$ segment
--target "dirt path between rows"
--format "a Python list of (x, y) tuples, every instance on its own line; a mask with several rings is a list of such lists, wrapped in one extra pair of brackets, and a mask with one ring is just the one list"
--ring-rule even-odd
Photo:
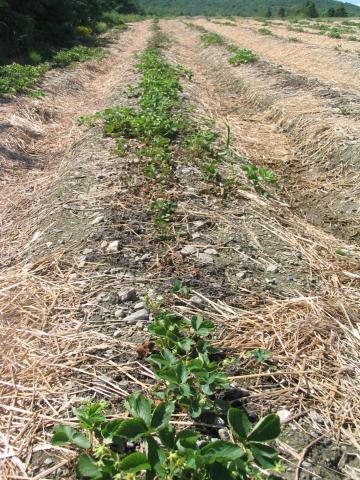
[[(84, 129), (76, 126), (79, 115), (93, 113), (115, 103), (127, 103), (126, 88), (137, 81), (135, 67), (136, 55), (145, 49), (149, 37), (148, 22), (134, 24), (124, 33), (111, 35), (109, 55), (103, 62), (79, 65), (71, 69), (49, 72), (42, 86), (48, 95), (40, 101), (22, 97), (1, 105), (5, 128), (2, 132), (4, 177), (2, 211), (0, 294), (1, 361), (0, 442), (2, 453), (0, 478), (35, 478), (39, 471), (51, 473), (57, 478), (73, 478), (66, 466), (74, 458), (71, 453), (65, 462), (61, 459), (59, 469), (53, 467), (56, 460), (44, 463), (49, 446), (46, 425), (58, 422), (71, 405), (75, 395), (88, 396), (94, 389), (108, 396), (101, 386), (96, 386), (96, 373), (105, 376), (112, 367), (96, 356), (104, 344), (110, 349), (115, 339), (97, 331), (95, 317), (89, 321), (91, 334), (82, 325), (83, 305), (95, 303), (94, 297), (106, 290), (106, 282), (114, 282), (114, 277), (96, 273), (96, 262), (84, 270), (84, 245), (91, 243), (103, 221), (101, 216), (109, 201), (113, 176), (117, 170), (117, 159), (109, 142), (103, 141), (99, 131), (84, 133)], [(114, 386), (118, 394), (122, 388)]]
[[(0, 160), (2, 199), (0, 219), (2, 234), (0, 246), (3, 263), (10, 242), (10, 249), (14, 254), (13, 236), (12, 227), (29, 215), (29, 209), (41, 201), (43, 189), (65, 170), (66, 157), (73, 145), (82, 135), (82, 130), (77, 124), (79, 116), (95, 112), (105, 107), (110, 102), (114, 90), (127, 81), (128, 69), (133, 63), (134, 54), (143, 49), (146, 43), (147, 31), (141, 24), (133, 24), (129, 30), (121, 33), (115, 32), (107, 36), (108, 44), (108, 54), (105, 60), (98, 62), (88, 62), (71, 68), (49, 71), (40, 86), (46, 95), (44, 99), (38, 100), (25, 96), (20, 96), (12, 100), (0, 100)], [(16, 240), (18, 250), (24, 245), (24, 231)]]
[[(253, 197), (237, 203), (229, 199), (220, 205), (221, 217), (212, 241), (218, 249), (224, 240), (224, 233), (239, 250), (247, 252), (255, 263), (251, 268), (248, 262), (245, 267), (242, 259), (229, 253), (220, 255), (222, 264), (226, 266), (225, 278), (228, 283), (226, 290), (233, 294), (225, 300), (232, 306), (245, 305), (246, 314), (240, 316), (247, 326), (242, 331), (244, 347), (246, 337), (252, 329), (245, 317), (251, 318), (253, 312), (247, 303), (256, 292), (263, 296), (264, 304), (257, 309), (259, 333), (266, 326), (266, 317), (274, 302), (289, 302), (296, 295), (316, 299), (316, 324), (304, 326), (309, 318), (300, 305), (290, 307), (283, 305), (282, 313), (278, 310), (273, 318), (281, 338), (284, 333), (280, 325), (292, 316), (291, 326), (287, 324), (292, 339), (286, 350), (298, 335), (298, 327), (307, 330), (310, 336), (302, 342), (305, 365), (317, 356), (314, 350), (305, 352), (307, 344), (316, 349), (313, 341), (317, 328), (334, 328), (329, 326), (327, 315), (338, 302), (334, 298), (343, 299), (354, 313), (358, 306), (358, 297), (347, 284), (335, 255), (329, 263), (329, 254), (337, 240), (290, 211), (277, 195), (274, 203), (267, 203)], [(296, 162), (296, 147), (289, 136), (279, 130), (273, 120), (256, 107), (256, 103), (248, 102), (242, 88), (236, 90), (230, 69), (220, 62), (216, 50), (204, 49), (199, 42), (198, 34), (190, 31), (178, 21), (163, 21), (163, 28), (175, 41), (167, 56), (175, 64), (180, 63), (193, 70), (193, 81), (186, 86), (185, 94), (196, 107), (196, 115), (212, 119), (221, 133), (225, 131), (225, 123), (230, 126), (235, 149), (253, 161), (277, 166), (278, 170), (285, 169), (289, 162)], [(334, 453), (331, 447), (322, 445), (311, 469), (323, 478), (337, 478), (337, 474), (326, 467), (325, 456)], [(300, 448), (299, 437), (293, 430), (285, 440), (296, 449)], [(261, 267), (262, 261), (279, 267), (275, 276), (267, 274), (269, 267)], [(335, 287), (333, 267), (337, 272), (335, 276), (342, 279)], [(357, 273), (359, 266), (358, 260), (355, 256), (353, 266)], [(342, 323), (338, 312), (329, 315)], [(242, 221), (235, 217), (235, 210), (241, 211)], [(248, 289), (250, 297), (244, 298), (243, 288)], [(304, 472), (300, 478), (312, 478), (311, 474)], [(291, 465), (286, 478), (293, 478)], [(273, 395), (271, 402), (273, 409), (276, 401)], [(307, 239), (301, 248), (297, 241), (301, 242)], [(327, 253), (323, 250), (325, 239)], [(278, 295), (284, 300), (275, 300)], [(322, 388), (326, 390), (326, 385), (322, 382)], [(298, 355), (293, 351), (293, 359)], [(271, 349), (277, 350), (273, 343)], [(266, 408), (264, 400), (261, 407)], [(237, 280), (241, 275), (244, 280)], [(217, 277), (222, 278), (219, 271)]]
[(264, 36), (250, 28), (241, 26), (239, 27), (223, 26), (215, 24), (203, 19), (198, 19), (195, 23), (222, 35), (226, 38), (239, 44), (239, 46), (252, 50), (262, 57), (270, 61), (291, 69), (302, 74), (315, 76), (325, 82), (329, 82), (341, 88), (354, 91), (359, 93), (360, 87), (360, 76), (359, 72), (360, 60), (358, 56), (348, 54), (340, 55), (334, 51), (326, 50), (307, 45), (285, 42), (280, 39), (269, 36)]

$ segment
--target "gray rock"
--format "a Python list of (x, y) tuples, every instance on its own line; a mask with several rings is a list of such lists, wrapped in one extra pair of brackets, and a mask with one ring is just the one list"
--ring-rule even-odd
[(134, 305), (134, 309), (137, 310), (144, 309), (145, 307), (145, 306), (144, 302), (139, 302)]
[(278, 273), (279, 270), (277, 265), (273, 264), (271, 265), (270, 265), (266, 268), (266, 272), (269, 273)]
[(184, 255), (191, 255), (196, 253), (197, 252), (197, 248), (195, 246), (191, 245), (187, 245), (182, 248), (181, 253)]
[(239, 271), (236, 275), (237, 278), (240, 279), (244, 279), (247, 275), (248, 272), (245, 270), (243, 271)]
[(137, 311), (136, 311), (130, 315), (124, 318), (124, 322), (132, 324), (135, 324), (140, 321), (148, 321), (149, 319), (149, 314), (147, 310), (146, 309), (142, 309)]
[(125, 315), (125, 313), (123, 309), (117, 309), (114, 314), (115, 318), (123, 318)]
[(86, 248), (82, 253), (84, 254), (82, 255), (87, 255), (93, 253), (93, 249), (89, 248)]
[[(135, 300), (137, 296), (136, 291), (134, 288), (128, 288), (121, 291), (118, 296), (119, 298), (119, 302), (125, 302)], [(143, 304), (142, 306), (139, 308), (143, 308)]]
[(189, 300), (190, 302), (191, 303), (195, 305), (202, 305), (202, 299), (196, 295), (192, 295), (194, 296), (191, 296)]
[(214, 261), (213, 256), (205, 253), (200, 253), (198, 256), (198, 258), (201, 262), (206, 263), (213, 263)]
[(105, 219), (104, 215), (100, 215), (96, 217), (91, 223), (91, 225), (96, 225), (101, 223), (104, 222)]
[(120, 247), (120, 242), (119, 240), (115, 240), (111, 242), (110, 242), (106, 249), (107, 252), (110, 253), (117, 253), (119, 251)]
[(205, 249), (204, 253), (205, 253), (209, 255), (215, 255), (215, 256), (219, 255), (218, 251), (216, 249), (212, 248), (208, 248), (206, 249)]
[(202, 235), (198, 232), (196, 232), (192, 234), (192, 239), (195, 240), (201, 238)]

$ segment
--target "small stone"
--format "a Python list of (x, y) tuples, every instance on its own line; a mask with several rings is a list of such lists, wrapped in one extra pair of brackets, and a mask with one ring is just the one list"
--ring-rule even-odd
[(149, 319), (149, 314), (147, 310), (146, 309), (142, 309), (140, 310), (135, 312), (128, 316), (124, 318), (124, 322), (132, 324), (135, 324), (140, 321), (148, 321)]
[(122, 269), (120, 268), (113, 268), (110, 270), (110, 274), (113, 275), (115, 275), (122, 272)]
[(206, 221), (195, 221), (193, 224), (196, 229), (201, 229), (206, 223)]
[(277, 415), (278, 415), (280, 419), (280, 423), (283, 424), (287, 423), (290, 419), (292, 417), (292, 413), (288, 410), (286, 410), (288, 409), (278, 410)]
[(116, 339), (117, 338), (123, 335), (124, 334), (124, 330), (123, 329), (119, 329), (115, 331), (113, 335)]
[(218, 430), (218, 433), (221, 440), (225, 441), (229, 441), (231, 437), (230, 434), (229, 430), (226, 428), (222, 428)]
[(107, 252), (110, 253), (117, 253), (119, 251), (120, 247), (120, 242), (119, 240), (115, 240), (115, 241), (110, 242), (106, 249)]
[(197, 252), (197, 248), (195, 246), (191, 245), (187, 245), (182, 248), (181, 253), (184, 255), (191, 255), (196, 253)]
[(194, 295), (190, 297), (189, 302), (195, 305), (200, 305), (198, 306), (202, 305), (202, 299), (196, 295)]
[(202, 235), (198, 232), (196, 232), (192, 234), (192, 239), (195, 240), (201, 238)]
[(91, 225), (96, 225), (101, 223), (104, 222), (105, 217), (103, 216), (105, 215), (100, 215), (96, 217), (91, 223)]
[(87, 255), (93, 253), (93, 249), (89, 248), (86, 248), (82, 253), (84, 254), (82, 255)]
[(206, 263), (213, 263), (214, 261), (213, 256), (210, 255), (205, 253), (200, 253), (198, 256), (198, 258), (201, 262)]
[(134, 305), (134, 309), (137, 310), (144, 309), (145, 307), (145, 306), (144, 302), (139, 302)]
[(270, 285), (275, 285), (277, 282), (278, 281), (274, 278), (270, 278), (272, 279), (265, 279), (266, 283)]
[(149, 260), (150, 258), (150, 254), (148, 253), (144, 254), (140, 259), (142, 261)]
[(138, 321), (135, 325), (135, 328), (139, 330), (142, 330), (144, 325), (143, 324), (143, 323), (139, 321), (139, 323)]
[(105, 239), (104, 241), (101, 242), (100, 247), (101, 249), (105, 249), (107, 247), (108, 243)]
[(279, 270), (277, 265), (273, 264), (271, 265), (270, 265), (266, 268), (266, 272), (269, 273), (278, 273)]
[(204, 253), (205, 253), (209, 255), (215, 255), (215, 256), (219, 255), (218, 251), (216, 249), (212, 248), (208, 248), (206, 249), (205, 249)]
[(115, 318), (123, 318), (125, 315), (125, 313), (123, 309), (117, 309), (114, 314)]
[(239, 271), (236, 275), (237, 278), (240, 279), (244, 279), (247, 275), (248, 272), (245, 270), (243, 271)]
[(47, 242), (46, 245), (47, 248), (51, 248), (53, 244), (53, 242)]
[[(128, 288), (123, 290), (118, 294), (119, 300), (119, 301), (123, 303), (129, 301), (135, 300), (137, 296), (136, 291), (134, 288)], [(139, 308), (143, 308), (143, 304), (142, 306)]]
[(43, 461), (43, 464), (46, 466), (48, 466), (54, 463), (53, 459), (49, 457), (47, 458)]

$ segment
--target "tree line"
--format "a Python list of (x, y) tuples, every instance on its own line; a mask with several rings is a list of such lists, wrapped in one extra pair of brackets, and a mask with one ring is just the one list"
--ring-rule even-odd
[(348, 13), (345, 5), (332, 6), (328, 8), (324, 11), (320, 13), (316, 5), (313, 1), (308, 1), (303, 5), (295, 5), (291, 7), (287, 10), (283, 7), (281, 7), (277, 10), (270, 7), (267, 8), (265, 15), (268, 18), (273, 16), (277, 16), (281, 18), (285, 18), (286, 16), (290, 16), (312, 18), (316, 18), (320, 16), (329, 17), (347, 17)]
[(78, 27), (94, 27), (96, 23), (102, 20), (104, 12), (113, 11), (120, 13), (139, 13), (139, 7), (131, 0), (0, 0), (0, 58), (4, 59), (16, 56), (24, 56), (33, 49), (44, 50), (58, 46), (63, 46), (71, 43)]

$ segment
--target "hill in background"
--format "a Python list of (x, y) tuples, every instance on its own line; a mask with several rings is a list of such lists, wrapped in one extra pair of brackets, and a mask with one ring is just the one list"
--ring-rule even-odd
[[(147, 14), (164, 15), (230, 15), (253, 16), (262, 16), (270, 6), (275, 15), (282, 6), (288, 14), (292, 7), (304, 5), (305, 1), (283, 0), (207, 0), (139, 0), (140, 4)], [(326, 11), (331, 7), (336, 8), (344, 5), (349, 15), (354, 16), (360, 16), (360, 7), (349, 3), (344, 3), (332, 0), (315, 0), (317, 10), (321, 13)]]

